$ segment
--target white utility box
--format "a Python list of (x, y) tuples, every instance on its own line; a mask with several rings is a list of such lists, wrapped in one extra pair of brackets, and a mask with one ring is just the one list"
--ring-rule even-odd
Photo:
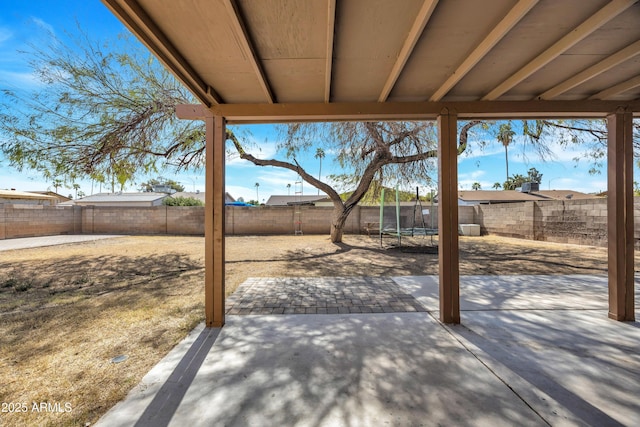
[(480, 225), (476, 224), (461, 224), (459, 225), (460, 233), (464, 236), (480, 236)]

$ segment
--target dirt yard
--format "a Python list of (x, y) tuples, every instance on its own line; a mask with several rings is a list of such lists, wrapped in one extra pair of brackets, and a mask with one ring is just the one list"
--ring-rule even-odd
[[(200, 237), (143, 236), (118, 238), (68, 245), (0, 252), (0, 403), (0, 425), (83, 425), (94, 422), (139, 382), (143, 375), (197, 324), (203, 320), (204, 239)], [(381, 248), (379, 239), (362, 236), (345, 236), (344, 244), (331, 244), (327, 236), (301, 236), (235, 237), (226, 239), (226, 273), (228, 294), (249, 277), (378, 276), (427, 275), (438, 273), (438, 259), (431, 238), (404, 239), (404, 248), (392, 247), (393, 239), (386, 237)], [(584, 247), (489, 237), (460, 239), (461, 273), (465, 275), (520, 274), (606, 274), (607, 252), (605, 248)], [(126, 354), (126, 361), (115, 364), (111, 359)]]

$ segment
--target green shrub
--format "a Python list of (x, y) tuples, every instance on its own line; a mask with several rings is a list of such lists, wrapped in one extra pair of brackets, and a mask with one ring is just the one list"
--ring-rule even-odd
[(168, 206), (204, 206), (204, 204), (201, 200), (191, 197), (168, 197), (163, 200), (163, 205)]

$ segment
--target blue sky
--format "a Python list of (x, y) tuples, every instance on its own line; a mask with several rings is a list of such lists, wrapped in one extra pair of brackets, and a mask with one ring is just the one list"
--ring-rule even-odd
[[(59, 36), (77, 31), (77, 24), (94, 39), (112, 39), (127, 30), (109, 11), (102, 3), (96, 0), (64, 0), (55, 2), (36, 0), (0, 0), (0, 88), (38, 90), (39, 84), (31, 74), (24, 55), (18, 54), (18, 50), (25, 49), (28, 43), (37, 42), (44, 29), (52, 31)], [(553, 145), (554, 159), (543, 162), (525, 148), (521, 138), (517, 137), (509, 150), (509, 173), (526, 175), (529, 168), (534, 167), (543, 174), (542, 189), (568, 189), (590, 193), (606, 190), (606, 174), (592, 175), (588, 173), (589, 166), (585, 160), (577, 164), (572, 160), (581, 154), (581, 149), (576, 148), (568, 149)], [(226, 190), (236, 198), (267, 200), (270, 195), (288, 193), (287, 184), (291, 184), (290, 194), (294, 194), (294, 187), (297, 177), (294, 173), (277, 168), (258, 167), (239, 159), (229, 159), (227, 165)], [(492, 183), (505, 181), (505, 168), (504, 149), (498, 142), (492, 142), (481, 151), (471, 138), (470, 151), (459, 158), (459, 188), (469, 190), (474, 182), (480, 182), (482, 189), (491, 189)], [(52, 189), (51, 183), (43, 180), (37, 174), (27, 171), (19, 172), (12, 168), (0, 156), (0, 189), (13, 188), (26, 191)], [(264, 158), (278, 156), (276, 149), (277, 135), (270, 125), (255, 125), (251, 127), (252, 137), (261, 144), (259, 156)], [(188, 172), (177, 176), (169, 170), (161, 175), (181, 182), (188, 191), (196, 190), (205, 191), (203, 171)], [(322, 175), (342, 173), (328, 152), (322, 164)], [(318, 175), (319, 161), (311, 156), (299, 161), (311, 174)], [(79, 181), (82, 190), (86, 195), (100, 191), (88, 181)], [(302, 185), (304, 194), (317, 194), (317, 190), (306, 183)], [(63, 194), (73, 194), (73, 190), (65, 188), (58, 191)], [(421, 187), (421, 193), (429, 189), (421, 183), (414, 183)], [(125, 191), (135, 191), (135, 186), (131, 185)], [(255, 182), (260, 184), (256, 195)]]

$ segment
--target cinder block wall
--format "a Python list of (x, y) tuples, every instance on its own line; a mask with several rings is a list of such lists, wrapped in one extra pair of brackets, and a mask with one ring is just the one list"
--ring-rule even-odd
[(0, 204), (0, 240), (2, 239), (6, 239), (6, 228), (5, 223), (6, 219), (5, 210), (5, 206), (4, 204)]
[(62, 207), (24, 204), (2, 204), (0, 207), (0, 239), (53, 235), (72, 234), (78, 234), (82, 232), (81, 221), (82, 223), (81, 208), (77, 207)]
[[(303, 234), (329, 234), (333, 211), (333, 207), (293, 206), (272, 207), (266, 206), (259, 207), (226, 207), (226, 235), (294, 234), (296, 222), (300, 220)], [(344, 233), (364, 233), (368, 224), (378, 224), (380, 220), (380, 208), (375, 206), (356, 206), (349, 215), (344, 228)], [(401, 206), (400, 219), (401, 227), (411, 227), (413, 224), (414, 206)], [(387, 227), (395, 227), (396, 221), (396, 206), (386, 206), (384, 210), (383, 225)], [(461, 207), (460, 223), (472, 223), (474, 214), (473, 207)], [(425, 215), (425, 224), (427, 228), (431, 227), (431, 214), (434, 219), (433, 225), (437, 228), (437, 206), (432, 209), (425, 205), (422, 209), (429, 209), (429, 214)], [(419, 218), (421, 212), (417, 209), (415, 226), (421, 228), (422, 224)]]
[(167, 225), (166, 229), (168, 234), (199, 235), (204, 235), (204, 222), (205, 216), (203, 207), (183, 207), (178, 206), (174, 207), (167, 207), (166, 214)]
[(562, 243), (603, 246), (607, 246), (607, 205), (606, 199), (593, 199), (589, 200), (561, 201), (543, 201), (535, 204), (534, 239)]
[(533, 239), (534, 235), (533, 231), (534, 213), (534, 202), (523, 202), (521, 203), (505, 203), (489, 205), (481, 205), (473, 206), (475, 213), (474, 218), (481, 227), (481, 234), (493, 234), (503, 236), (529, 239)]
[(82, 209), (82, 232), (89, 234), (171, 234), (204, 235), (204, 207), (171, 207), (165, 206), (143, 207), (101, 207), (89, 206)]
[[(0, 204), (0, 239), (46, 235), (67, 234), (157, 234), (204, 235), (204, 207), (98, 207), (94, 206), (56, 207), (29, 205), (10, 205)], [(307, 206), (263, 207), (226, 207), (226, 234), (233, 235), (294, 234), (296, 220), (300, 221), (302, 232), (306, 234), (329, 234), (333, 208)], [(364, 233), (368, 224), (377, 224), (380, 219), (379, 206), (355, 206), (345, 224), (344, 233)], [(410, 227), (415, 224), (412, 219), (416, 214), (415, 227), (421, 227), (420, 215), (424, 212), (425, 226), (437, 228), (437, 207), (428, 205), (416, 210), (413, 206), (402, 206), (400, 216), (401, 227)], [(383, 225), (394, 229), (396, 222), (396, 206), (387, 206), (384, 211)], [(460, 223), (474, 223), (474, 207), (460, 207)]]
[[(560, 243), (564, 243), (599, 246), (603, 247), (607, 246), (607, 199), (588, 199), (587, 200), (545, 201), (475, 206), (476, 223), (480, 224), (482, 233)], [(634, 204), (634, 240), (636, 249), (640, 249), (640, 199), (635, 197)]]
[[(49, 235), (87, 233), (204, 235), (204, 207), (58, 207), (31, 205), (0, 204), (0, 239)], [(607, 238), (607, 212), (606, 199), (547, 201), (459, 207), (459, 222), (480, 224), (482, 234), (493, 234), (505, 236), (554, 242), (606, 246)], [(329, 234), (332, 212), (332, 207), (248, 207), (226, 207), (226, 231), (228, 235), (294, 234), (295, 222), (300, 218), (303, 234)], [(356, 206), (345, 224), (345, 233), (363, 233), (367, 224), (379, 224), (379, 208), (374, 206)], [(401, 211), (401, 227), (411, 227), (414, 210), (413, 206), (402, 206)], [(395, 206), (387, 206), (384, 213), (383, 226), (394, 227), (396, 220)], [(437, 228), (437, 207), (422, 206), (429, 211), (425, 216), (425, 225), (430, 228), (432, 219)], [(635, 246), (640, 250), (640, 221), (635, 221)], [(640, 218), (640, 199), (636, 199), (634, 206), (636, 218)], [(416, 226), (421, 226), (420, 212), (416, 212)]]

